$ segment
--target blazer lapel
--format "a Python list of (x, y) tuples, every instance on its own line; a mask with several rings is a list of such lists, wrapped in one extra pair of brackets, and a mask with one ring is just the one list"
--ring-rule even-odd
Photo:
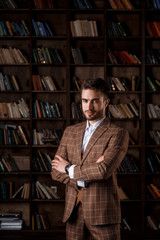
[(82, 123), (80, 127), (77, 131), (77, 136), (75, 140), (75, 147), (77, 154), (77, 160), (78, 162), (81, 161), (82, 156), (81, 152), (82, 146), (83, 137), (86, 125), (86, 121)]
[(82, 162), (84, 162), (84, 161), (91, 150), (93, 146), (96, 142), (101, 136), (108, 128), (110, 124), (110, 121), (107, 119), (105, 119), (97, 128), (93, 134), (91, 138), (88, 143), (83, 155)]

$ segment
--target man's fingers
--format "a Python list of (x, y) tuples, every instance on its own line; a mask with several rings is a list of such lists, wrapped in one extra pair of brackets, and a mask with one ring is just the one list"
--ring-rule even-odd
[(104, 156), (101, 156), (96, 162), (98, 163), (103, 161), (104, 160)]

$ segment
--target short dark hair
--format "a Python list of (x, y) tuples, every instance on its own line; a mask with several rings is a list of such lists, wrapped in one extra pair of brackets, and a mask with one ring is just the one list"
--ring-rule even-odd
[(81, 93), (83, 89), (89, 89), (99, 91), (102, 93), (103, 93), (104, 97), (108, 98), (108, 90), (107, 83), (101, 78), (97, 78), (93, 79), (88, 79), (84, 80), (84, 81), (81, 86)]

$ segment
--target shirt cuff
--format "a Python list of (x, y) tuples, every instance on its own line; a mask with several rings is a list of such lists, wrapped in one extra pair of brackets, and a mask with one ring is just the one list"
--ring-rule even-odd
[(71, 165), (68, 171), (69, 172), (69, 176), (72, 180), (74, 177), (74, 167), (77, 165)]

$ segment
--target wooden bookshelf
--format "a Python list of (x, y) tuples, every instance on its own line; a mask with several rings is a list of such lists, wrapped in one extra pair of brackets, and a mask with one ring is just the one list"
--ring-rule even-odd
[[(72, 0), (53, 1), (54, 5), (54, 9), (35, 9), (34, 1), (18, 0), (16, 2), (19, 8), (14, 9), (4, 8), (0, 9), (1, 16), (1, 20), (18, 21), (24, 19), (30, 33), (28, 36), (1, 36), (0, 48), (7, 48), (11, 46), (22, 50), (28, 58), (28, 63), (24, 64), (0, 64), (0, 72), (4, 75), (15, 75), (20, 86), (20, 91), (9, 90), (5, 91), (0, 91), (0, 102), (13, 102), (23, 98), (29, 106), (30, 114), (30, 118), (0, 118), (0, 125), (12, 125), (16, 126), (20, 125), (24, 127), (27, 133), (28, 145), (8, 145), (4, 144), (0, 145), (0, 156), (9, 154), (14, 157), (20, 171), (0, 172), (0, 182), (15, 182), (15, 191), (23, 184), (27, 182), (30, 183), (30, 197), (26, 199), (16, 197), (15, 199), (10, 198), (0, 199), (0, 212), (7, 211), (22, 211), (22, 216), (25, 223), (21, 231), (8, 231), (0, 230), (4, 239), (20, 238), (41, 239), (44, 237), (59, 239), (65, 239), (65, 226), (61, 221), (63, 215), (64, 205), (64, 194), (65, 188), (62, 184), (52, 181), (49, 171), (45, 172), (35, 171), (33, 168), (33, 159), (38, 150), (44, 152), (53, 158), (58, 147), (58, 143), (42, 145), (33, 145), (33, 129), (60, 129), (62, 133), (66, 126), (82, 121), (82, 118), (73, 117), (71, 113), (71, 103), (74, 102), (80, 103), (80, 92), (73, 87), (73, 77), (75, 76), (82, 80), (88, 78), (100, 77), (106, 79), (109, 86), (108, 76), (131, 79), (132, 76), (140, 76), (141, 80), (138, 89), (122, 91), (108, 91), (111, 98), (111, 104), (129, 103), (130, 101), (134, 101), (138, 107), (140, 115), (136, 118), (111, 118), (111, 120), (118, 125), (127, 129), (130, 135), (134, 140), (136, 144), (130, 144), (127, 153), (137, 159), (139, 166), (139, 172), (133, 172), (118, 173), (118, 184), (123, 187), (130, 199), (121, 201), (122, 211), (122, 217), (126, 218), (131, 229), (131, 231), (124, 229), (121, 230), (122, 239), (159, 239), (160, 230), (156, 231), (149, 228), (147, 222), (147, 215), (153, 215), (159, 223), (160, 221), (160, 199), (155, 200), (150, 194), (147, 189), (148, 184), (153, 183), (160, 187), (160, 172), (152, 172), (147, 169), (147, 157), (150, 152), (160, 154), (160, 145), (148, 140), (148, 134), (149, 130), (160, 130), (160, 118), (149, 118), (147, 111), (147, 104), (150, 103), (159, 105), (160, 90), (153, 91), (148, 88), (146, 81), (147, 76), (160, 80), (159, 76), (160, 70), (160, 62), (155, 64), (146, 62), (146, 49), (159, 49), (160, 37), (150, 37), (147, 32), (146, 25), (147, 21), (160, 21), (159, 10), (147, 7), (147, 1), (131, 1), (134, 7), (134, 10), (122, 9), (112, 9), (108, 1), (102, 0), (95, 0), (93, 9), (79, 9), (74, 7)], [(70, 21), (75, 21), (77, 20), (85, 20), (96, 21), (98, 32), (98, 36), (87, 36), (73, 37), (70, 28)], [(36, 63), (33, 59), (33, 48), (48, 48), (57, 49), (61, 52), (63, 59), (63, 63)], [(36, 118), (34, 111), (34, 104), (35, 100), (53, 103), (58, 102), (62, 117), (58, 118), (48, 117)], [(57, 187), (57, 191), (61, 198), (57, 200), (39, 199), (33, 197), (33, 187), (32, 182), (39, 181), (44, 184)], [(108, 49), (115, 51), (119, 51), (123, 50), (128, 51), (136, 55), (141, 62), (138, 64), (133, 64), (111, 63), (108, 54)], [(43, 90), (45, 91), (33, 90), (32, 75), (52, 76), (57, 87), (56, 91)], [(50, 224), (50, 228), (46, 230), (33, 229), (32, 224), (32, 216), (36, 211), (47, 213)], [(36, 36), (32, 24), (32, 18), (38, 21), (47, 21), (54, 31), (54, 36)], [(108, 23), (110, 20), (121, 22), (125, 27), (127, 35), (123, 36), (109, 35), (107, 29)], [(80, 48), (83, 59), (83, 63), (75, 62), (72, 55), (71, 48)]]

